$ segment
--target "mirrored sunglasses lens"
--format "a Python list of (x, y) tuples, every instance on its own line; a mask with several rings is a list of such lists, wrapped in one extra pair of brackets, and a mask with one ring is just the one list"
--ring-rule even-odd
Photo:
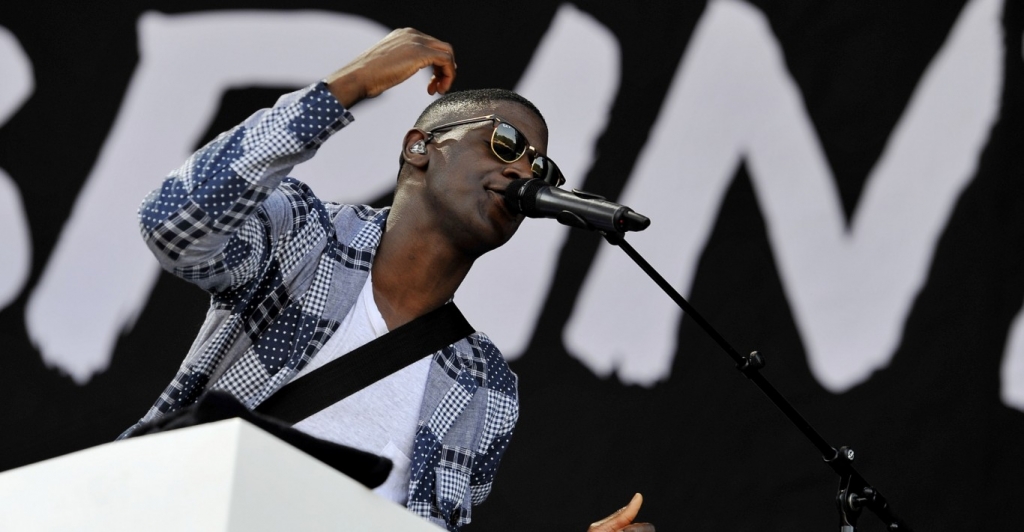
[(502, 122), (497, 125), (493, 133), (491, 144), (495, 154), (504, 162), (514, 162), (522, 155), (525, 150), (526, 146), (525, 138), (513, 127), (506, 123)]
[(562, 174), (556, 164), (545, 156), (537, 156), (534, 160), (532, 166), (532, 173), (534, 177), (542, 180), (549, 185), (558, 187), (564, 184), (565, 180)]

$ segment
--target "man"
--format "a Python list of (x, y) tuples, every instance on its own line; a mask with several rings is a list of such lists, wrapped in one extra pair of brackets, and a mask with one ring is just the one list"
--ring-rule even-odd
[[(321, 202), (306, 185), (285, 176), (294, 165), (310, 158), (324, 141), (354, 119), (348, 110), (362, 99), (376, 96), (428, 66), (434, 71), (427, 92), (447, 94), (456, 73), (452, 46), (410, 29), (397, 30), (321, 82), (281, 98), (272, 109), (260, 111), (198, 151), (143, 202), (140, 212), (141, 231), (163, 267), (211, 292), (211, 306), (204, 325), (173, 382), (140, 423), (192, 404), (206, 390), (224, 390), (253, 409), (290, 381), (450, 301), (476, 258), (508, 241), (523, 219), (507, 211), (500, 194), (512, 179), (531, 178), (546, 167), (547, 126), (536, 107), (509, 91), (476, 91), (445, 96), (430, 105), (403, 140), (400, 170), (392, 208), (381, 209)], [(471, 521), (471, 507), (486, 497), (518, 416), (516, 380), (495, 346), (481, 333), (474, 333), (294, 425), (299, 431), (389, 457), (396, 466), (379, 492), (434, 523), (455, 531)]]

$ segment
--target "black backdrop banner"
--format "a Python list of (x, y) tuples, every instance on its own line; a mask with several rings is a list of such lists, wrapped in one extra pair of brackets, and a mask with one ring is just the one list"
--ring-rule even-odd
[[(551, 127), (550, 153), (565, 169), (570, 185), (619, 201), (652, 218), (651, 229), (628, 238), (740, 350), (766, 354), (766, 376), (831, 444), (854, 447), (857, 469), (887, 496), (897, 513), (917, 530), (1018, 530), (1024, 428), (1024, 204), (1024, 5), (1008, 0), (874, 2), (721, 0), (667, 3), (525, 2), (106, 2), (98, 5), (6, 2), (0, 5), (0, 394), (0, 472), (110, 441), (142, 415), (170, 380), (204, 318), (206, 295), (158, 270), (141, 243), (132, 214), (145, 194), (196, 147), (282, 95), (331, 73), (392, 28), (410, 26), (453, 43), (459, 68), (454, 89), (496, 86), (517, 89), (540, 106)], [(566, 230), (549, 220), (530, 220), (515, 240), (480, 264), (456, 296), (469, 320), (491, 334), (520, 378), (522, 417), (489, 499), (474, 511), (472, 530), (579, 530), (623, 505), (635, 491), (646, 496), (640, 517), (663, 530), (821, 530), (836, 526), (836, 478), (801, 434), (733, 367), (731, 361), (632, 264), (593, 233)], [(329, 199), (387, 204), (402, 136), (428, 98), (418, 77), (354, 111), (357, 120), (296, 174)], [(884, 530), (874, 517), (864, 516), (862, 530)]]

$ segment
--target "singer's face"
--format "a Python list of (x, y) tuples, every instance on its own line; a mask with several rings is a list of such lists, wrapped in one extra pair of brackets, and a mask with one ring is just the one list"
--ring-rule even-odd
[[(436, 156), (431, 157), (427, 180), (428, 196), (432, 208), (439, 214), (438, 221), (459, 246), (472, 256), (478, 256), (505, 243), (515, 232), (524, 218), (520, 215), (511, 215), (505, 207), (502, 193), (512, 179), (532, 177), (530, 156), (524, 156), (513, 163), (502, 162), (491, 150), (490, 142), (494, 126), (494, 121), (485, 121), (459, 127), (438, 136), (432, 143), (436, 149)], [(523, 134), (538, 153), (545, 154), (547, 147), (547, 131), (539, 117), (516, 102), (499, 102), (490, 106), (476, 107), (453, 114), (446, 119), (452, 121), (493, 114), (510, 123)]]

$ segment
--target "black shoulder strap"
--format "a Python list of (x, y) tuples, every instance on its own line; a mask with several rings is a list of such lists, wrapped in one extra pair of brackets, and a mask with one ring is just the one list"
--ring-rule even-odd
[(473, 329), (452, 301), (421, 316), (287, 384), (256, 407), (255, 411), (290, 424), (294, 424), (389, 375), (473, 333)]

